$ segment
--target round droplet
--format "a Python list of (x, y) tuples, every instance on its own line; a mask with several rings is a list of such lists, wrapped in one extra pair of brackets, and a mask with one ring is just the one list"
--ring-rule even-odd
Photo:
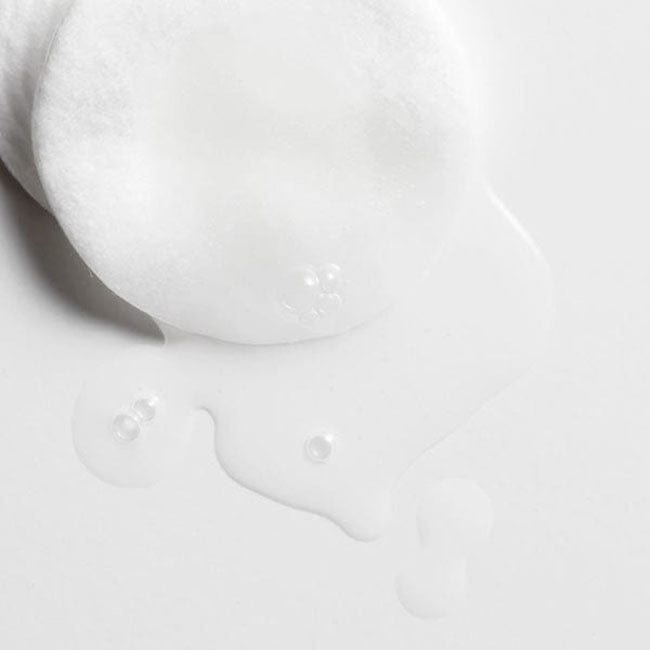
[(334, 437), (330, 434), (318, 434), (308, 439), (306, 445), (306, 451), (308, 458), (314, 462), (321, 463), (328, 461), (332, 454), (333, 450)]
[(307, 268), (297, 269), (289, 273), (284, 279), (279, 295), (279, 299), (282, 306), (290, 312), (298, 314), (303, 314), (308, 312), (313, 308), (319, 293), (319, 278), (315, 271), (308, 266)]
[(140, 427), (136, 419), (129, 415), (123, 414), (119, 414), (115, 419), (113, 423), (113, 432), (118, 439), (125, 442), (132, 442), (136, 440), (140, 434)]
[(137, 420), (141, 422), (148, 422), (154, 419), (156, 412), (156, 405), (158, 401), (156, 397), (150, 397), (137, 400), (133, 405), (132, 410)]
[(323, 293), (318, 299), (316, 309), (319, 315), (326, 316), (332, 315), (334, 313), (342, 306), (342, 298), (337, 293)]
[(326, 293), (338, 293), (342, 287), (342, 270), (337, 264), (325, 264), (318, 269), (318, 274), (321, 290)]

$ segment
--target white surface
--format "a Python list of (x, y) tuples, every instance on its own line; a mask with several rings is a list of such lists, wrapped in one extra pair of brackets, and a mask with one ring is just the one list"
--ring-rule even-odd
[[(206, 422), (199, 427), (187, 464), (175, 478), (148, 491), (121, 491), (101, 484), (81, 467), (70, 444), (69, 417), (78, 384), (96, 368), (134, 339), (131, 331), (106, 320), (117, 308), (106, 305), (86, 271), (74, 259), (55, 227), (20, 194), (0, 192), (0, 287), (4, 308), (0, 326), (0, 392), (5, 420), (0, 457), (0, 644), (17, 650), (47, 647), (52, 649), (315, 648), (514, 650), (645, 648), (648, 644), (650, 500), (649, 458), (650, 326), (646, 154), (650, 143), (648, 70), (650, 14), (639, 0), (625, 3), (496, 0), (488, 3), (446, 2), (460, 29), (474, 36), (474, 56), (488, 78), (491, 176), (498, 190), (537, 238), (554, 269), (559, 297), (559, 322), (547, 356), (530, 375), (486, 408), (464, 429), (424, 459), (402, 485), (395, 504), (399, 519), (390, 538), (370, 546), (349, 541), (330, 523), (262, 500), (229, 481), (217, 467)], [(416, 536), (414, 502), (417, 484), (429, 475), (458, 473), (477, 479), (496, 504), (496, 525), (491, 543), (471, 563), (470, 600), (460, 614), (442, 623), (422, 624), (405, 615), (395, 600), (392, 585), (403, 550)], [(133, 319), (121, 306), (122, 321)]]

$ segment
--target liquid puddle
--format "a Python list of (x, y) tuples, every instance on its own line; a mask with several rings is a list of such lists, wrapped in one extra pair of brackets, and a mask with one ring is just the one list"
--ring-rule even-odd
[[(490, 193), (479, 193), (457, 224), (430, 274), (405, 286), (403, 300), (374, 321), (338, 337), (290, 345), (248, 346), (223, 343), (197, 337), (170, 337), (162, 348), (136, 348), (97, 372), (79, 397), (73, 422), (75, 446), (83, 463), (99, 478), (115, 485), (139, 487), (153, 484), (182, 461), (194, 411), (204, 409), (214, 418), (216, 455), (226, 472), (242, 485), (276, 501), (329, 518), (356, 540), (373, 540), (382, 534), (391, 518), (391, 492), (400, 477), (418, 457), (465, 422), (467, 418), (527, 368), (546, 339), (552, 316), (552, 289), (547, 266), (530, 239)], [(338, 303), (343, 282), (339, 267), (301, 269), (277, 289), (292, 317), (301, 317), (328, 295)], [(440, 567), (440, 551), (419, 558), (414, 573), (405, 572), (399, 582), (402, 602), (423, 603), (414, 576), (425, 566), (444, 578), (445, 601), (453, 600), (464, 581), (464, 562), (458, 557), (444, 559)], [(437, 536), (427, 519), (420, 522), (423, 540)], [(439, 611), (430, 602), (422, 609)], [(409, 610), (419, 611), (419, 605), (406, 605)]]
[(423, 619), (440, 619), (452, 614), (463, 602), (467, 586), (467, 573), (468, 557), (487, 541), (493, 526), (494, 515), (489, 497), (473, 482), (461, 479), (445, 479), (428, 490), (420, 501), (417, 518), (420, 552), (411, 558), (396, 580), (397, 595), (404, 608), (413, 616)]

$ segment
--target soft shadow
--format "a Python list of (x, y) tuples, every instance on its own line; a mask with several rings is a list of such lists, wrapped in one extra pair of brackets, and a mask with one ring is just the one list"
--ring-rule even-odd
[(51, 292), (72, 311), (82, 318), (89, 318), (101, 321), (110, 327), (129, 332), (137, 337), (161, 340), (161, 333), (152, 319), (111, 292), (89, 269), (70, 244), (55, 218), (35, 202), (20, 186), (0, 161), (0, 185), (2, 217), (9, 220), (14, 227), (16, 243), (22, 247), (26, 257), (35, 269), (44, 289)]

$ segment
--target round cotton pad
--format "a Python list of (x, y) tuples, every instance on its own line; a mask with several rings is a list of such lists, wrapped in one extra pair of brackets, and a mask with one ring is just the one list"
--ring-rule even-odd
[(45, 207), (46, 199), (34, 164), (31, 136), (31, 122), (34, 94), (51, 39), (67, 8), (70, 0), (3, 0), (0, 7), (0, 157), (9, 170), (29, 193)]
[(258, 0), (161, 2), (157, 0), (77, 1), (55, 37), (34, 109), (33, 135), (37, 164), (53, 210), (83, 259), (114, 292), (161, 321), (190, 332), (242, 343), (281, 343), (340, 333), (373, 317), (406, 292), (429, 266), (449, 222), (450, 206), (470, 175), (472, 146), (460, 56), (446, 22), (429, 0), (320, 0)]

